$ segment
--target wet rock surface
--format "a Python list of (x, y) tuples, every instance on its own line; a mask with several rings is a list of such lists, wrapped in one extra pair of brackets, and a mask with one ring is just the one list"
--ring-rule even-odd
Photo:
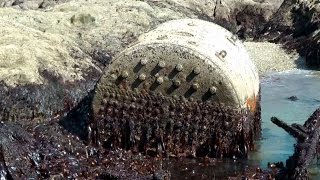
[(285, 0), (279, 9), (272, 17), (261, 32), (257, 39), (262, 39), (274, 42), (278, 42), (283, 44), (285, 49), (292, 50), (297, 50), (301, 56), (306, 57), (306, 63), (310, 69), (319, 69), (319, 39), (320, 19), (319, 21), (320, 13), (320, 8), (318, 0), (305, 1), (297, 1)]
[(142, 155), (133, 155), (132, 153), (117, 149), (113, 151), (108, 151), (102, 148), (98, 148), (90, 145), (85, 145), (83, 141), (67, 132), (59, 125), (57, 121), (53, 120), (49, 123), (45, 123), (27, 126), (23, 128), (16, 124), (6, 123), (2, 122), (0, 126), (1, 130), (0, 163), (1, 172), (0, 176), (6, 179), (22, 179), (29, 178), (42, 179), (53, 178), (64, 179), (68, 178), (95, 179), (150, 179), (154, 178), (163, 179), (170, 179), (170, 172), (161, 169), (161, 159), (151, 159)]
[(288, 99), (292, 101), (296, 101), (300, 99), (296, 96), (291, 96), (286, 99)]

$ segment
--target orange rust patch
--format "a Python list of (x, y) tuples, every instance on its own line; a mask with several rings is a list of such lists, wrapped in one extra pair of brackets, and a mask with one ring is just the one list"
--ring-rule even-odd
[(258, 98), (255, 96), (252, 98), (247, 98), (246, 101), (247, 108), (251, 111), (254, 112), (256, 111), (257, 103)]

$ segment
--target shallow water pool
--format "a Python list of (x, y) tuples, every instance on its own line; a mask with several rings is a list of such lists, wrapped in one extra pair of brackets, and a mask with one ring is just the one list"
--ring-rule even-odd
[[(273, 162), (284, 161), (293, 154), (293, 145), (297, 141), (282, 129), (273, 124), (270, 120), (271, 116), (275, 116), (289, 124), (296, 123), (303, 124), (307, 119), (320, 105), (320, 76), (310, 71), (298, 70), (284, 72), (271, 74), (261, 78), (261, 92), (262, 99), (261, 103), (262, 113), (262, 140), (257, 143), (257, 151), (250, 154), (249, 159), (252, 163), (259, 165), (264, 168), (266, 168), (268, 162)], [(295, 96), (299, 99), (293, 102), (287, 98), (291, 96)]]

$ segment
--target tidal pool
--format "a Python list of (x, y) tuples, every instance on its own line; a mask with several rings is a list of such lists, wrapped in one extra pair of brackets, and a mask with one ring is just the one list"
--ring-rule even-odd
[[(249, 156), (248, 161), (232, 161), (218, 162), (207, 166), (203, 166), (203, 162), (196, 160), (183, 160), (173, 161), (171, 160), (164, 162), (164, 166), (170, 170), (173, 179), (223, 179), (227, 176), (233, 175), (237, 172), (241, 172), (246, 166), (259, 166), (266, 169), (268, 162), (277, 162), (282, 161), (285, 163), (286, 159), (293, 154), (295, 140), (282, 129), (273, 124), (270, 120), (271, 116), (275, 116), (289, 124), (296, 123), (303, 124), (307, 119), (320, 105), (320, 75), (315, 72), (303, 70), (296, 70), (270, 74), (261, 77), (261, 88), (262, 138), (256, 142), (256, 150), (250, 153)], [(315, 164), (311, 169), (314, 180), (320, 178), (320, 170)], [(296, 96), (298, 99), (294, 101), (287, 99), (291, 96)]]
[[(289, 124), (296, 123), (303, 124), (307, 119), (320, 105), (320, 76), (311, 71), (301, 70), (296, 70), (292, 71), (282, 72), (268, 75), (261, 78), (261, 95), (262, 99), (261, 104), (262, 112), (262, 139), (257, 142), (257, 151), (250, 154), (249, 158), (249, 162), (260, 165), (261, 167), (266, 168), (268, 162), (274, 162), (281, 161), (285, 162), (286, 159), (293, 154), (293, 146), (296, 142), (294, 138), (292, 137), (282, 129), (273, 124), (270, 120), (271, 116), (275, 116)], [(296, 96), (298, 99), (294, 101), (287, 99), (291, 96)]]

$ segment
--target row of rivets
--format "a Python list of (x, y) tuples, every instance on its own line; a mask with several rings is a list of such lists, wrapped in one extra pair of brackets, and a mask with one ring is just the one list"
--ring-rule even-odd
[[(188, 75), (192, 78), (187, 79), (188, 82), (197, 75), (199, 75), (201, 72), (201, 68), (198, 66), (193, 69), (192, 74)], [(125, 79), (129, 77), (129, 75), (128, 71), (124, 70), (121, 73), (120, 78)], [(164, 78), (162, 76), (158, 76), (155, 82), (159, 85), (163, 83), (164, 82)], [(178, 63), (175, 67), (175, 69), (178, 73), (179, 72), (183, 71), (183, 65), (179, 64)], [(157, 65), (159, 69), (160, 68), (164, 68), (166, 66), (166, 62), (164, 61), (159, 61)], [(143, 81), (145, 81), (147, 76), (143, 73), (142, 73), (138, 75), (138, 80)], [(176, 79), (172, 81), (173, 85), (177, 88), (178, 87), (181, 85), (181, 81)], [(200, 85), (198, 83), (194, 83), (191, 87), (194, 91), (196, 91), (200, 89)], [(215, 87), (210, 87), (207, 93), (214, 94), (216, 94), (216, 90), (217, 91)], [(224, 58), (226, 55), (226, 51), (223, 50), (218, 53), (219, 57)], [(139, 61), (141, 65), (145, 65), (149, 62), (148, 61), (147, 59), (143, 59)]]

